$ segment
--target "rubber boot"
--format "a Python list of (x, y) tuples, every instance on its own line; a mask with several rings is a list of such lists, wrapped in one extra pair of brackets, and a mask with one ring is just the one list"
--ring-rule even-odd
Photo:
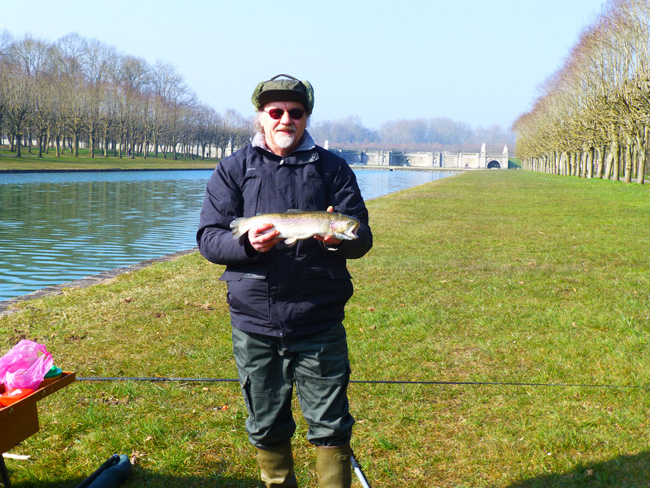
[(334, 447), (316, 447), (317, 470), (319, 478), (319, 488), (350, 488), (351, 484), (351, 455), (350, 444)]
[(294, 464), (291, 443), (286, 443), (264, 449), (258, 448), (257, 460), (261, 471), (261, 479), (267, 488), (284, 487), (297, 488), (298, 486), (294, 470)]

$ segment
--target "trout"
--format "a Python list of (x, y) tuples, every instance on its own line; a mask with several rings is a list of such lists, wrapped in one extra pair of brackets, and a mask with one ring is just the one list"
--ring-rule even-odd
[(290, 210), (285, 213), (276, 213), (262, 214), (247, 218), (237, 218), (230, 223), (234, 239), (239, 238), (252, 228), (264, 224), (272, 224), (275, 230), (280, 231), (279, 238), (284, 238), (286, 246), (293, 246), (299, 240), (307, 239), (316, 235), (324, 237), (330, 235), (340, 240), (351, 240), (357, 238), (356, 232), (360, 224), (359, 219), (339, 213), (320, 211), (306, 211)]

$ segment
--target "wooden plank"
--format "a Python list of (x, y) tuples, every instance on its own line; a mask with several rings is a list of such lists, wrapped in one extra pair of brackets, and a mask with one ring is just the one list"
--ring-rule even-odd
[(39, 429), (37, 402), (42, 399), (50, 395), (73, 382), (75, 379), (75, 372), (63, 372), (61, 377), (51, 382), (47, 382), (41, 387), (30, 395), (6, 407), (0, 408), (0, 431), (2, 434), (0, 437), (0, 453), (7, 451), (37, 432)]
[(0, 452), (4, 452), (9, 450), (32, 435), (38, 432), (39, 426), (37, 407), (36, 403), (32, 403), (26, 405), (21, 408), (12, 408), (13, 406), (8, 407), (2, 410), (7, 410), (7, 417), (0, 422), (0, 431), (4, 432), (0, 439)]
[(27, 405), (32, 404), (48, 396), (73, 382), (75, 379), (75, 372), (63, 372), (60, 378), (57, 379), (50, 383), (45, 384), (28, 396), (7, 407), (0, 408), (0, 426), (2, 425), (3, 419), (7, 417), (11, 408), (18, 409), (25, 407)]

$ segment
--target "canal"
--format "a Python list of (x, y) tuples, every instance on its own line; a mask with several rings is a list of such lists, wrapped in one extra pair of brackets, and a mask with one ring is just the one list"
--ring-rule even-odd
[[(45, 287), (75, 280), (105, 271), (196, 247), (195, 236), (205, 186), (212, 170), (194, 171), (45, 172), (33, 173), (0, 173), (0, 301), (27, 294)], [(356, 170), (356, 174), (363, 194), (366, 200), (455, 174), (450, 172), (366, 170)]]

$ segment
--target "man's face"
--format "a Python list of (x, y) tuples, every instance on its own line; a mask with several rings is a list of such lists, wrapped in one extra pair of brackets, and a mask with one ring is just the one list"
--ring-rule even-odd
[[(296, 102), (270, 102), (263, 107), (263, 112), (260, 117), (260, 122), (264, 132), (267, 146), (273, 153), (283, 157), (288, 155), (299, 145), (305, 130), (307, 123), (307, 116), (302, 103)], [(299, 109), (303, 111), (302, 117), (296, 119), (291, 117), (289, 113), (293, 109)], [(283, 112), (279, 119), (274, 119), (270, 114), (279, 115), (280, 111)]]

